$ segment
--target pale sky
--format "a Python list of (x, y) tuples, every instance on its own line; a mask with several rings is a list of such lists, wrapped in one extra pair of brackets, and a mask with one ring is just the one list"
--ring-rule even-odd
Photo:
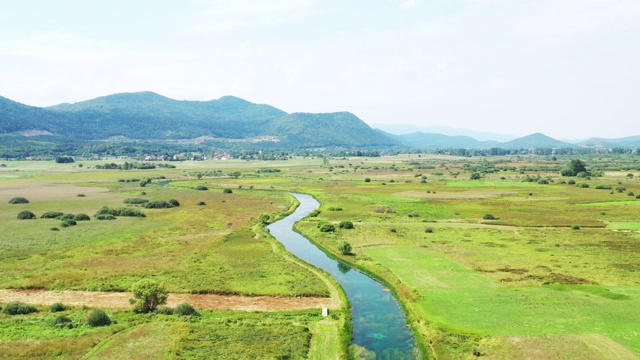
[(211, 100), (230, 94), (257, 103), (267, 103), (288, 112), (321, 112), (350, 111), (368, 123), (396, 123), (445, 126), (519, 135), (541, 132), (557, 138), (616, 137), (640, 135), (640, 0), (180, 0), (0, 0), (0, 95), (32, 106), (47, 106), (65, 102), (75, 102), (115, 93), (149, 90), (178, 100)]

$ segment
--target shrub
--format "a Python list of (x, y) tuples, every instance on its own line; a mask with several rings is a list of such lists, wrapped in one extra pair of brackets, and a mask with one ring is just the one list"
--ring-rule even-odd
[(368, 183), (372, 181), (371, 180), (370, 178), (366, 178), (365, 177), (364, 182)]
[(232, 189), (228, 188), (225, 188), (223, 191), (224, 194), (229, 194), (233, 193)]
[(168, 202), (175, 207), (179, 207), (180, 205), (181, 204), (177, 201), (179, 200), (174, 199), (170, 199)]
[(426, 233), (433, 233), (434, 231), (435, 230), (431, 227), (427, 227), (425, 230)]
[(116, 220), (116, 217), (110, 214), (100, 214), (96, 216), (97, 221), (98, 220)]
[(200, 191), (204, 191), (208, 190), (208, 187), (203, 185), (199, 185), (195, 187), (192, 189)]
[(495, 220), (497, 219), (494, 215), (490, 214), (485, 214), (483, 217), (484, 220)]
[(330, 224), (323, 224), (318, 226), (321, 232), (331, 232), (335, 231), (335, 226), (334, 226)]
[(589, 188), (589, 184), (585, 183), (582, 183), (578, 186), (581, 188)]
[(391, 228), (390, 231), (390, 232), (395, 233), (397, 233), (397, 230), (395, 228)]
[(259, 217), (259, 221), (264, 224), (269, 224), (270, 219), (270, 215), (268, 214), (261, 214)]
[(85, 194), (80, 193), (80, 194), (75, 195), (78, 197), (85, 197)]
[(30, 305), (20, 302), (11, 302), (3, 308), (2, 312), (9, 315), (22, 315), (37, 312), (38, 310), (34, 306)]
[(50, 321), (50, 325), (56, 327), (62, 328), (66, 328), (70, 329), (73, 328), (73, 324), (71, 319), (68, 317), (64, 315), (58, 315), (51, 319)]
[(580, 230), (580, 226), (578, 225), (572, 225), (571, 229), (572, 228), (574, 230)]
[(200, 315), (190, 304), (186, 303), (184, 303), (177, 305), (174, 311), (175, 316), (176, 315), (183, 316), (200, 316)]
[(60, 231), (60, 229), (56, 227), (51, 227), (50, 230), (53, 231)]
[(196, 204), (199, 206), (203, 206), (206, 205), (206, 202), (202, 201), (200, 201)]
[(639, 199), (640, 199), (640, 194), (636, 195), (636, 198)]
[(90, 221), (90, 217), (86, 214), (82, 213), (75, 215), (73, 220), (78, 221)]
[(350, 243), (346, 241), (342, 241), (338, 246), (338, 250), (343, 254), (346, 255), (351, 254), (352, 248), (352, 247)]
[(572, 179), (568, 181), (567, 184), (571, 185), (575, 185), (576, 184), (575, 180)]
[(354, 227), (353, 223), (350, 221), (341, 221), (339, 224), (339, 228), (344, 229), (353, 229)]
[(134, 284), (130, 291), (133, 293), (134, 297), (129, 300), (130, 304), (133, 305), (134, 312), (143, 313), (147, 313), (153, 311), (160, 305), (165, 304), (168, 296), (168, 292), (162, 285), (155, 281), (150, 279), (144, 279)]
[(50, 219), (58, 219), (64, 215), (64, 213), (56, 211), (48, 211), (41, 215), (41, 218)]
[(59, 217), (59, 219), (64, 221), (65, 220), (73, 220), (75, 216), (76, 215), (70, 214), (65, 214)]
[(635, 196), (634, 192), (628, 192), (627, 195), (630, 196)]
[(420, 213), (413, 211), (415, 212), (412, 212), (407, 216), (412, 217), (420, 217)]
[(616, 191), (619, 193), (623, 193), (626, 189), (625, 187), (616, 187)]
[(114, 216), (137, 217), (146, 217), (146, 215), (141, 211), (137, 209), (131, 208), (113, 208), (103, 207), (94, 215), (97, 217), (100, 215), (106, 214)]
[(140, 183), (139, 183), (141, 187), (144, 187), (152, 182), (152, 180), (147, 178), (140, 180)]
[(172, 315), (174, 314), (174, 310), (173, 309), (169, 307), (164, 306), (156, 309), (155, 313), (165, 315)]
[(470, 179), (473, 180), (477, 180), (481, 179), (481, 177), (480, 173), (476, 172), (475, 172), (471, 174)]
[(24, 204), (29, 203), (29, 200), (23, 197), (15, 197), (9, 200), (9, 204)]
[(344, 210), (340, 207), (329, 207), (328, 210), (331, 211), (341, 211)]
[(17, 216), (17, 219), (23, 220), (30, 219), (35, 219), (36, 217), (36, 215), (32, 212), (27, 210), (23, 210), (25, 211), (21, 211)]
[(128, 198), (123, 201), (126, 204), (139, 205), (147, 203), (150, 200), (139, 198)]
[(320, 215), (321, 213), (322, 212), (318, 209), (316, 209), (311, 212), (310, 212), (308, 216), (311, 217), (316, 217)]
[(75, 220), (67, 219), (62, 222), (60, 226), (64, 228), (77, 225), (77, 222)]
[(65, 311), (69, 308), (68, 307), (61, 303), (54, 303), (49, 308), (52, 313), (58, 312)]
[(612, 186), (610, 185), (598, 185), (594, 188), (596, 189), (607, 190), (611, 190), (612, 188)]
[(87, 319), (88, 326), (95, 327), (107, 326), (111, 324), (111, 320), (109, 317), (103, 310), (99, 309), (94, 309), (89, 315)]
[(175, 206), (174, 205), (167, 201), (156, 200), (154, 201), (150, 201), (144, 204), (144, 208), (151, 209), (169, 208), (173, 208)]

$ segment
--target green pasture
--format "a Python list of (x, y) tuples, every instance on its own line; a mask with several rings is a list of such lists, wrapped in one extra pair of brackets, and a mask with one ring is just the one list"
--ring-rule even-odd
[[(480, 358), (629, 359), (640, 357), (640, 233), (640, 199), (640, 179), (626, 175), (638, 166), (636, 157), (616, 155), (589, 158), (586, 167), (604, 169), (602, 177), (566, 178), (548, 169), (567, 163), (570, 158), (504, 156), (481, 158), (467, 158), (430, 154), (405, 154), (369, 158), (347, 157), (297, 157), (284, 161), (175, 162), (175, 169), (117, 171), (94, 169), (95, 165), (126, 160), (82, 161), (83, 166), (45, 162), (9, 162), (0, 172), (0, 215), (4, 236), (0, 238), (0, 287), (65, 289), (122, 290), (143, 277), (155, 277), (173, 291), (281, 295), (330, 295), (326, 285), (313, 273), (285, 259), (264, 236), (252, 230), (260, 215), (282, 216), (294, 204), (287, 192), (308, 192), (321, 202), (320, 215), (303, 220), (298, 227), (305, 235), (343, 259), (382, 278), (400, 297), (419, 341), (439, 359)], [(202, 358), (204, 353), (234, 359), (223, 347), (238, 352), (255, 336), (262, 352), (248, 353), (253, 357), (273, 358), (283, 348), (303, 348), (302, 352), (285, 353), (295, 358), (341, 358), (341, 318), (322, 319), (300, 313), (248, 314), (207, 312), (196, 322), (158, 318), (135, 321), (136, 326), (126, 325), (133, 316), (114, 314), (123, 330), (87, 329), (78, 332), (70, 351), (99, 358), (119, 358), (126, 347), (139, 358)], [(142, 209), (148, 217), (99, 222), (94, 219), (56, 232), (57, 219), (16, 220), (17, 212), (28, 209), (39, 215), (47, 211), (94, 214), (101, 206), (124, 206), (123, 199), (133, 197), (155, 200), (177, 199), (182, 206), (170, 209)], [(57, 347), (53, 338), (25, 329), (25, 338), (5, 338), (0, 345), (42, 338), (46, 346)], [(343, 241), (351, 242), (352, 254), (342, 255), (337, 246)], [(145, 187), (125, 180), (161, 177)], [(31, 204), (9, 205), (12, 196), (26, 196)], [(320, 232), (319, 225), (326, 223), (337, 225), (335, 232)], [(355, 229), (339, 229), (340, 221), (352, 221)], [(471, 180), (472, 172), (481, 172), (481, 180)], [(193, 190), (200, 185), (208, 187), (206, 191)], [(260, 172), (268, 167), (280, 172)]]
[[(92, 328), (85, 323), (91, 309), (77, 308), (51, 314), (46, 308), (41, 308), (38, 313), (12, 316), (0, 313), (0, 358), (33, 358), (50, 359), (59, 358), (120, 359), (124, 358), (153, 359), (214, 358), (236, 359), (259, 358), (320, 358), (324, 352), (316, 342), (338, 348), (338, 328), (343, 314), (336, 312), (334, 318), (322, 318), (318, 311), (306, 311), (263, 313), (244, 313), (224, 311), (200, 311), (200, 317), (182, 317), (174, 315), (146, 314), (135, 314), (130, 311), (106, 311), (112, 321), (112, 325)], [(55, 326), (52, 322), (57, 316), (65, 316), (72, 320), (72, 328)], [(330, 349), (328, 354), (334, 353), (333, 359), (337, 358), (337, 350)]]

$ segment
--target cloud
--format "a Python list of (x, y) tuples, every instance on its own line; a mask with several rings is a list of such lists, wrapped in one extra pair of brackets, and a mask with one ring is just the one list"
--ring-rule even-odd
[(419, 0), (405, 0), (400, 6), (401, 9), (406, 10), (410, 9), (415, 8), (420, 5), (421, 1)]
[(558, 42), (573, 40), (586, 37), (620, 31), (640, 31), (640, 2), (636, 0), (620, 0), (616, 1), (606, 0), (551, 0), (546, 8), (539, 14), (524, 18), (516, 22), (516, 29), (529, 35)]
[(315, 0), (272, 0), (267, 2), (258, 0), (218, 0), (200, 14), (187, 20), (187, 27), (197, 32), (205, 32), (222, 33), (247, 28), (268, 26), (303, 20), (312, 13)]

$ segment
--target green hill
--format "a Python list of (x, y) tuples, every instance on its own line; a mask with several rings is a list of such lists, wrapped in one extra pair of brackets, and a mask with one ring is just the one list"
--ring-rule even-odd
[(116, 94), (71, 104), (62, 104), (46, 108), (31, 107), (0, 97), (0, 134), (19, 134), (27, 130), (39, 130), (32, 133), (79, 140), (106, 140), (114, 138), (136, 140), (169, 140), (208, 137), (222, 141), (253, 140), (257, 138), (266, 138), (284, 148), (353, 147), (384, 147), (399, 146), (397, 142), (375, 131), (354, 115), (346, 112), (324, 114), (288, 113), (268, 105), (252, 103), (236, 97), (228, 96), (209, 101), (178, 101), (150, 92)]
[(552, 138), (540, 133), (535, 133), (530, 135), (502, 143), (499, 147), (507, 149), (518, 149), (522, 148), (526, 149), (531, 148), (567, 148), (576, 147), (576, 145), (565, 142), (560, 141)]

